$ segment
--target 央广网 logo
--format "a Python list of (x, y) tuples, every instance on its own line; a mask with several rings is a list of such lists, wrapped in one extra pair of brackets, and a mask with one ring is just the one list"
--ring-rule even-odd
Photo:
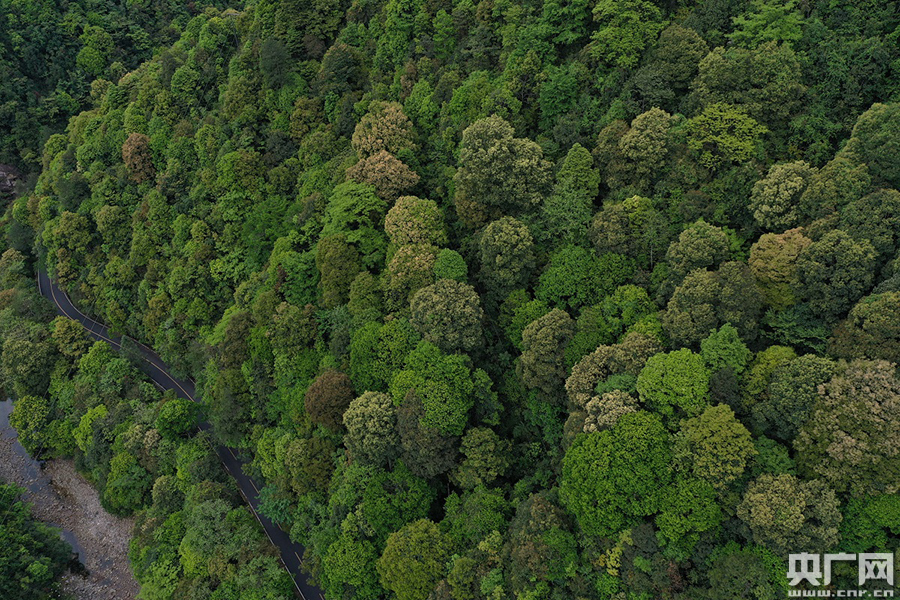
[[(823, 555), (812, 553), (789, 554), (789, 565), (787, 574), (789, 586), (795, 587), (805, 582), (815, 587), (826, 587), (831, 583), (832, 563), (839, 561), (856, 561), (858, 569), (858, 585), (862, 586), (868, 582), (874, 581), (883, 582), (888, 586), (894, 586), (894, 555), (890, 553), (832, 553)], [(789, 597), (846, 598), (894, 598), (894, 589), (855, 589), (821, 590), (793, 589), (789, 591)]]

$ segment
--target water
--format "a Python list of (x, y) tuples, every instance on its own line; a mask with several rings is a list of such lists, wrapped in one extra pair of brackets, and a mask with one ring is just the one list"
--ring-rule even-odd
[[(17, 431), (9, 424), (9, 417), (14, 406), (10, 399), (0, 401), (0, 438), (5, 438), (13, 441), (11, 446), (14, 453), (19, 459), (14, 462), (19, 465), (19, 486), (27, 489), (29, 493), (25, 496), (40, 496), (56, 493), (50, 478), (43, 473), (41, 462), (32, 458), (18, 440)], [(84, 550), (77, 537), (72, 531), (65, 529), (54, 523), (48, 524), (59, 529), (61, 538), (71, 545), (77, 557), (84, 556)]]

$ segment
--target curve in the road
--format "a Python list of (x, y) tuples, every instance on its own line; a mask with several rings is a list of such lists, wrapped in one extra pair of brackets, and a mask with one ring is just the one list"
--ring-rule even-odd
[[(213, 448), (228, 473), (235, 481), (240, 492), (251, 511), (258, 520), (270, 541), (278, 550), (282, 564), (290, 575), (300, 597), (306, 600), (324, 600), (322, 592), (310, 583), (301, 570), (303, 547), (290, 539), (288, 534), (266, 517), (258, 513), (259, 495), (259, 485), (244, 473), (242, 467), (245, 462), (238, 457), (231, 448), (220, 446)], [(37, 279), (39, 293), (53, 302), (58, 313), (80, 323), (94, 339), (105, 341), (117, 350), (121, 348), (122, 337), (111, 335), (107, 327), (79, 311), (70, 300), (67, 294), (52, 281), (46, 272), (38, 270)], [(193, 381), (179, 379), (170, 374), (164, 361), (149, 347), (131, 339), (137, 347), (144, 364), (144, 371), (159, 388), (172, 391), (183, 398), (197, 403)], [(210, 429), (210, 425), (203, 421), (198, 428), (203, 431)]]

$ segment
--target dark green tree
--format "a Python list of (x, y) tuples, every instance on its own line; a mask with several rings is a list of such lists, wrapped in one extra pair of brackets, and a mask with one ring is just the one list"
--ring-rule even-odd
[(343, 415), (355, 396), (352, 382), (346, 374), (333, 369), (329, 369), (319, 375), (306, 391), (305, 398), (305, 406), (310, 418), (314, 423), (322, 425), (332, 431), (340, 431), (343, 427)]
[(797, 266), (792, 285), (799, 297), (807, 302), (810, 308), (817, 316), (832, 322), (845, 313), (871, 288), (877, 255), (871, 243), (866, 240), (856, 241), (843, 230), (832, 230), (802, 251), (797, 258)]
[(506, 298), (512, 290), (526, 286), (534, 266), (534, 258), (532, 237), (527, 227), (519, 221), (511, 217), (504, 217), (490, 223), (481, 234), (479, 240), (481, 267), (480, 275), (485, 286), (498, 299)]
[(717, 272), (697, 270), (690, 273), (676, 290), (661, 317), (664, 329), (673, 342), (683, 345), (695, 345), (724, 323), (731, 323), (745, 340), (750, 341), (756, 338), (761, 305), (761, 297), (748, 267), (741, 263), (729, 262), (723, 264)]
[(529, 324), (522, 333), (522, 354), (518, 368), (520, 376), (527, 387), (540, 390), (551, 397), (560, 396), (567, 372), (565, 360), (565, 350), (574, 333), (574, 323), (568, 313), (559, 309), (553, 310)]
[(834, 331), (834, 336), (829, 342), (829, 352), (839, 357), (849, 359), (857, 358), (882, 359), (895, 363), (900, 363), (900, 292), (886, 292), (865, 297), (853, 307), (848, 316)]
[(825, 358), (812, 355), (805, 355), (780, 364), (772, 373), (766, 390), (753, 405), (751, 415), (753, 426), (755, 430), (788, 442), (793, 439), (808, 419), (819, 399), (818, 389), (837, 373), (833, 362)]
[(876, 182), (885, 184), (893, 188), (900, 188), (900, 161), (897, 156), (900, 151), (900, 143), (897, 138), (897, 132), (900, 125), (900, 103), (875, 103), (857, 119), (852, 136), (842, 152), (860, 163), (865, 164)]

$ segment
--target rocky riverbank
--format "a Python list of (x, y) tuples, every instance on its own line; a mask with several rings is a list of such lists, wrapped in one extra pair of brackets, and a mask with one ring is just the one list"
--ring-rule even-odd
[(139, 587), (131, 572), (127, 556), (133, 521), (112, 516), (102, 508), (97, 491), (78, 473), (71, 460), (54, 460), (45, 462), (43, 468), (28, 456), (16, 439), (15, 432), (8, 424), (11, 402), (0, 402), (0, 479), (27, 489), (25, 499), (33, 505), (33, 512), (37, 518), (63, 529), (63, 537), (73, 545), (89, 574), (85, 577), (68, 573), (63, 580), (64, 590), (80, 600), (133, 600), (138, 592)]

